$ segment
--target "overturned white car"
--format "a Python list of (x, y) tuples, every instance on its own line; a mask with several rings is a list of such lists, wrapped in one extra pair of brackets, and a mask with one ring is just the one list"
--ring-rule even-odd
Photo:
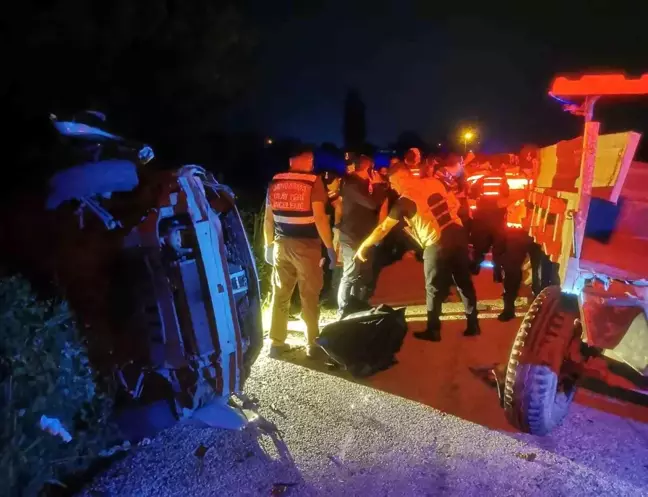
[(209, 406), (210, 422), (232, 426), (241, 417), (227, 405), (231, 395), (238, 394), (262, 346), (261, 301), (255, 262), (231, 190), (218, 182), (202, 167), (190, 165), (167, 171), (154, 167), (152, 148), (132, 143), (105, 130), (105, 116), (94, 112), (87, 112), (69, 119), (50, 117), (62, 140), (65, 159), (58, 161), (67, 164), (50, 179), (47, 205), (61, 229), (58, 243), (57, 278), (87, 332), (89, 354), (94, 367), (112, 377), (119, 423), (130, 439), (145, 436), (182, 418), (197, 415), (202, 407)]

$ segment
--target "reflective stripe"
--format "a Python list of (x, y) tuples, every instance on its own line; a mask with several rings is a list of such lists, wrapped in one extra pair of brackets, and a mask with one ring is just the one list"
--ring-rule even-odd
[(501, 194), (501, 190), (504, 183), (504, 179), (500, 177), (496, 176), (484, 176), (482, 183), (482, 196), (498, 196)]
[[(440, 206), (447, 203), (446, 200), (447, 199), (442, 199), (442, 200), (428, 207), (434, 212), (435, 209)], [(447, 210), (447, 209), (443, 211), (442, 212), (448, 211)]]
[(439, 230), (442, 231), (453, 222), (452, 218), (450, 214), (449, 209), (447, 202), (447, 198), (439, 194), (436, 194), (431, 196), (428, 202), (432, 199), (437, 196), (441, 198), (438, 202), (429, 205), (429, 209), (437, 221), (439, 225)]
[(530, 182), (526, 179), (522, 178), (512, 178), (507, 180), (510, 189), (524, 189), (529, 183)]
[(315, 174), (303, 173), (286, 172), (284, 173), (279, 173), (274, 176), (273, 180), (298, 180), (314, 182), (317, 178)]
[(300, 225), (311, 224), (315, 223), (315, 216), (300, 217), (286, 216), (274, 215), (275, 222), (286, 224)]

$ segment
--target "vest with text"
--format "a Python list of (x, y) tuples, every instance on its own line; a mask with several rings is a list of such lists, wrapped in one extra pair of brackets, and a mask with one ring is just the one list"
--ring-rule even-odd
[(311, 199), (313, 186), (318, 177), (316, 174), (291, 171), (277, 174), (272, 179), (268, 192), (268, 200), (273, 213), (276, 238), (286, 237), (293, 238), (318, 238), (319, 236), (316, 228)]

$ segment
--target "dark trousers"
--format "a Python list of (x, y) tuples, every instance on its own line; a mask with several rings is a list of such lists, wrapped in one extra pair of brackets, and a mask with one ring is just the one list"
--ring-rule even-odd
[(505, 246), (501, 261), (502, 267), (504, 274), (503, 282), (504, 290), (504, 302), (505, 308), (514, 308), (516, 299), (522, 282), (522, 268), (527, 255), (530, 251), (532, 241), (527, 232), (521, 229), (510, 228), (506, 231), (505, 242)]
[(542, 290), (548, 286), (561, 284), (558, 271), (559, 264), (551, 262), (548, 256), (542, 251), (542, 247), (538, 244), (532, 242), (529, 248), (529, 252), (532, 270), (532, 290), (534, 295), (538, 295)]
[(465, 230), (470, 240), (472, 226), (472, 220), (470, 211), (470, 207), (467, 200), (464, 198), (460, 200), (460, 206), (457, 214), (460, 219)]
[(477, 309), (476, 294), (471, 275), (468, 242), (468, 237), (464, 228), (458, 225), (451, 225), (443, 231), (440, 241), (436, 244), (426, 248), (423, 254), (426, 289), (426, 301), (428, 313), (431, 313), (437, 322), (441, 312), (443, 303), (448, 296), (450, 289), (453, 284), (457, 287), (465, 309), (466, 315), (470, 318), (477, 319)]
[(330, 303), (336, 303), (342, 274), (343, 271), (341, 267), (337, 266), (332, 270), (330, 270), (330, 280), (328, 290), (326, 294), (326, 301)]
[(493, 261), (497, 266), (501, 265), (501, 258), (505, 251), (505, 244), (506, 222), (505, 212), (500, 209), (486, 209), (481, 211), (477, 210), (474, 218), (471, 224), (471, 242), (473, 246), (473, 257), (475, 266), (481, 264), (484, 260), (486, 254), (492, 249)]
[(362, 262), (355, 258), (356, 247), (341, 241), (341, 251), (343, 263), (342, 275), (340, 280), (338, 294), (338, 309), (343, 310), (349, 303), (351, 297), (363, 302), (368, 301), (372, 294), (374, 289), (374, 283), (373, 248), (366, 251), (367, 262)]
[(383, 268), (401, 260), (406, 252), (413, 250), (417, 253), (417, 257), (422, 257), (422, 249), (412, 238), (405, 233), (401, 226), (397, 226), (389, 232), (389, 233), (375, 249), (373, 257), (374, 275), (374, 282), (377, 281), (379, 273)]

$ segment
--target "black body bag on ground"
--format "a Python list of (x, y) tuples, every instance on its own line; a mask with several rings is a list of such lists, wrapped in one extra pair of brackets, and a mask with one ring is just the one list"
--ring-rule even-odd
[(396, 310), (386, 305), (348, 314), (339, 321), (327, 325), (323, 329), (317, 342), (325, 351), (334, 362), (347, 369), (354, 377), (365, 377), (388, 368), (395, 363), (395, 355), (400, 349), (407, 331), (407, 326), (405, 318), (405, 308)]

